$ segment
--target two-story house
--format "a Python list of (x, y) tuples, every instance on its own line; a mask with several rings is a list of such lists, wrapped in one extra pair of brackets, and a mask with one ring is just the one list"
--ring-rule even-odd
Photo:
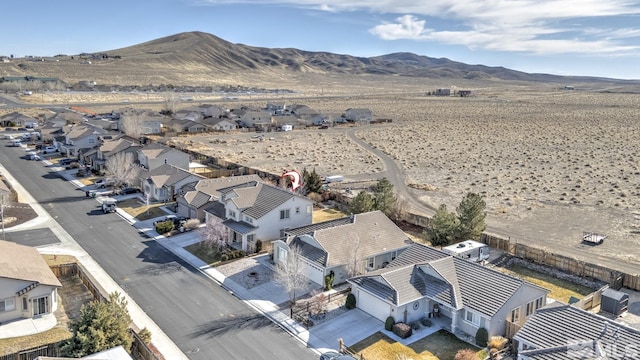
[(270, 126), (272, 122), (271, 114), (269, 112), (260, 110), (251, 110), (245, 112), (240, 118), (241, 123), (246, 127), (261, 127), (265, 128)]
[(173, 166), (187, 170), (189, 169), (190, 156), (186, 153), (181, 151), (156, 142), (148, 144), (139, 150), (137, 157), (140, 164), (144, 169), (152, 170), (162, 165), (167, 164), (173, 165)]
[(100, 145), (96, 149), (94, 153), (88, 153), (84, 160), (85, 164), (89, 164), (91, 168), (103, 172), (105, 171), (105, 166), (109, 158), (119, 153), (132, 153), (134, 161), (137, 161), (137, 155), (142, 146), (137, 141), (124, 137), (106, 140)]
[(68, 131), (64, 134), (64, 138), (63, 142), (57, 145), (59, 151), (67, 156), (74, 157), (78, 157), (82, 152), (86, 152), (99, 145), (99, 137), (106, 134), (107, 131), (92, 126), (80, 125), (75, 125), (70, 127)]
[(183, 186), (204, 179), (202, 176), (192, 173), (187, 170), (168, 164), (164, 164), (150, 170), (143, 169), (139, 174), (143, 192), (150, 196), (151, 200), (158, 201), (172, 201), (176, 199), (177, 195), (181, 194)]
[(258, 175), (247, 175), (227, 177), (202, 179), (196, 182), (184, 186), (181, 193), (177, 198), (177, 213), (188, 218), (200, 219), (201, 223), (205, 221), (205, 209), (220, 200), (220, 190), (228, 188), (232, 186), (253, 181), (262, 181)]
[(397, 321), (410, 323), (425, 318), (437, 316), (451, 332), (460, 331), (470, 336), (475, 336), (479, 328), (485, 328), (490, 336), (505, 335), (505, 329), (508, 322), (521, 326), (529, 315), (546, 304), (548, 290), (523, 280), (483, 266), (477, 263), (455, 257), (422, 244), (414, 243), (400, 254), (384, 268), (348, 279), (352, 286), (352, 292), (356, 298), (357, 307), (382, 321), (391, 316)]
[(220, 198), (218, 202), (205, 209), (207, 226), (221, 222), (229, 231), (228, 243), (249, 252), (254, 252), (256, 240), (271, 241), (281, 238), (284, 230), (311, 224), (313, 212), (313, 201), (305, 197), (285, 189), (258, 181), (251, 181), (219, 190)]

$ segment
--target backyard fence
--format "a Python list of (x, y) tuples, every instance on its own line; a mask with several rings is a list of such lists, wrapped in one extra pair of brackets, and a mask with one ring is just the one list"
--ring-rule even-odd
[[(106, 301), (108, 295), (104, 289), (100, 286), (97, 283), (81, 264), (73, 263), (53, 265), (49, 266), (57, 278), (73, 276), (78, 276), (92, 296), (94, 300), (102, 301)], [(0, 356), (0, 360), (35, 360), (38, 356), (57, 357), (61, 357), (60, 347), (63, 342), (57, 342), (18, 351), (12, 354)], [(149, 347), (137, 334), (135, 330), (131, 328), (129, 330), (133, 337), (133, 342), (130, 351), (135, 360), (160, 360)]]
[(584, 297), (578, 301), (572, 304), (572, 306), (588, 311), (600, 305), (601, 301), (602, 293), (610, 286), (606, 285)]

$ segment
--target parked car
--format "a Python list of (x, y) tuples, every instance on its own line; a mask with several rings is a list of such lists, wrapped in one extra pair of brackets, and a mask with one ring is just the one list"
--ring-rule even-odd
[(42, 149), (42, 153), (44, 154), (57, 152), (58, 151), (57, 147), (53, 146), (47, 146)]
[(70, 164), (75, 160), (68, 158), (64, 158), (59, 160), (59, 165), (65, 166)]
[(154, 226), (158, 224), (159, 223), (171, 220), (174, 224), (174, 227), (177, 228), (184, 222), (189, 219), (186, 218), (186, 217), (174, 215), (167, 215), (167, 216), (159, 220), (154, 221), (153, 224)]
[(108, 186), (112, 186), (115, 184), (115, 180), (110, 178), (106, 178), (104, 179), (100, 179), (94, 182), (94, 186), (95, 185), (101, 188), (104, 188)]
[(126, 187), (121, 189), (117, 192), (121, 195), (132, 194), (140, 192), (140, 189), (138, 188), (130, 187)]
[(29, 152), (28, 152), (26, 156), (28, 160), (37, 160), (37, 161), (41, 160), (40, 156), (35, 152), (31, 151)]
[(332, 350), (324, 353), (320, 355), (320, 360), (357, 360), (357, 359), (350, 355), (346, 354), (342, 354), (336, 351)]

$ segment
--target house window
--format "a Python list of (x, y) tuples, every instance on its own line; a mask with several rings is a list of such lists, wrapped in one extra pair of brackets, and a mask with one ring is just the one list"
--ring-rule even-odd
[(374, 267), (374, 259), (375, 258), (372, 257), (368, 258), (368, 267), (369, 269), (373, 269)]
[(48, 313), (49, 312), (48, 305), (49, 307), (48, 300), (48, 296), (43, 296), (45, 297), (35, 298), (37, 299), (32, 299), (33, 311), (33, 316), (35, 316)]
[(231, 218), (234, 218), (235, 220), (236, 215), (235, 211), (229, 210), (228, 212), (228, 216)]
[(534, 301), (532, 301), (526, 304), (526, 312), (525, 316), (528, 317), (534, 313), (535, 309), (534, 305), (535, 307)]
[(307, 205), (306, 210), (307, 215), (311, 215), (312, 213), (312, 205)]
[(480, 321), (480, 316), (477, 314), (471, 311), (467, 310), (465, 310), (465, 319), (466, 321), (475, 325), (478, 325)]
[(255, 234), (249, 234), (251, 235), (247, 235), (247, 241), (249, 242), (253, 242), (255, 238)]
[(544, 297), (539, 297), (541, 298), (536, 299), (535, 304), (535, 309), (538, 309), (544, 306)]
[(290, 217), (290, 209), (280, 210), (280, 218), (281, 220), (285, 219), (289, 219)]
[(23, 297), (22, 300), (22, 309), (23, 311), (27, 311), (28, 309), (28, 301), (27, 297)]
[(295, 209), (295, 213), (298, 214), (300, 213), (300, 207), (296, 207)]
[(10, 298), (6, 299), (0, 300), (0, 312), (6, 312), (15, 310), (15, 305), (14, 300), (13, 298)]
[(245, 215), (244, 220), (245, 218), (245, 221), (252, 224), (253, 223), (253, 219), (248, 216)]
[(519, 322), (520, 312), (520, 307), (518, 307), (512, 310), (511, 309), (510, 317), (510, 321), (513, 323), (517, 323)]

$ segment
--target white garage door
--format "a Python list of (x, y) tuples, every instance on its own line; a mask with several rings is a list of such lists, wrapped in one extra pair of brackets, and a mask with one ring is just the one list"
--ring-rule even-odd
[(364, 291), (357, 290), (357, 297), (358, 301), (356, 306), (374, 317), (384, 322), (390, 314), (390, 306), (386, 303), (371, 295)]
[(315, 283), (320, 284), (318, 285), (324, 286), (324, 276), (322, 268), (319, 266), (305, 262), (304, 262), (306, 269), (306, 276)]

